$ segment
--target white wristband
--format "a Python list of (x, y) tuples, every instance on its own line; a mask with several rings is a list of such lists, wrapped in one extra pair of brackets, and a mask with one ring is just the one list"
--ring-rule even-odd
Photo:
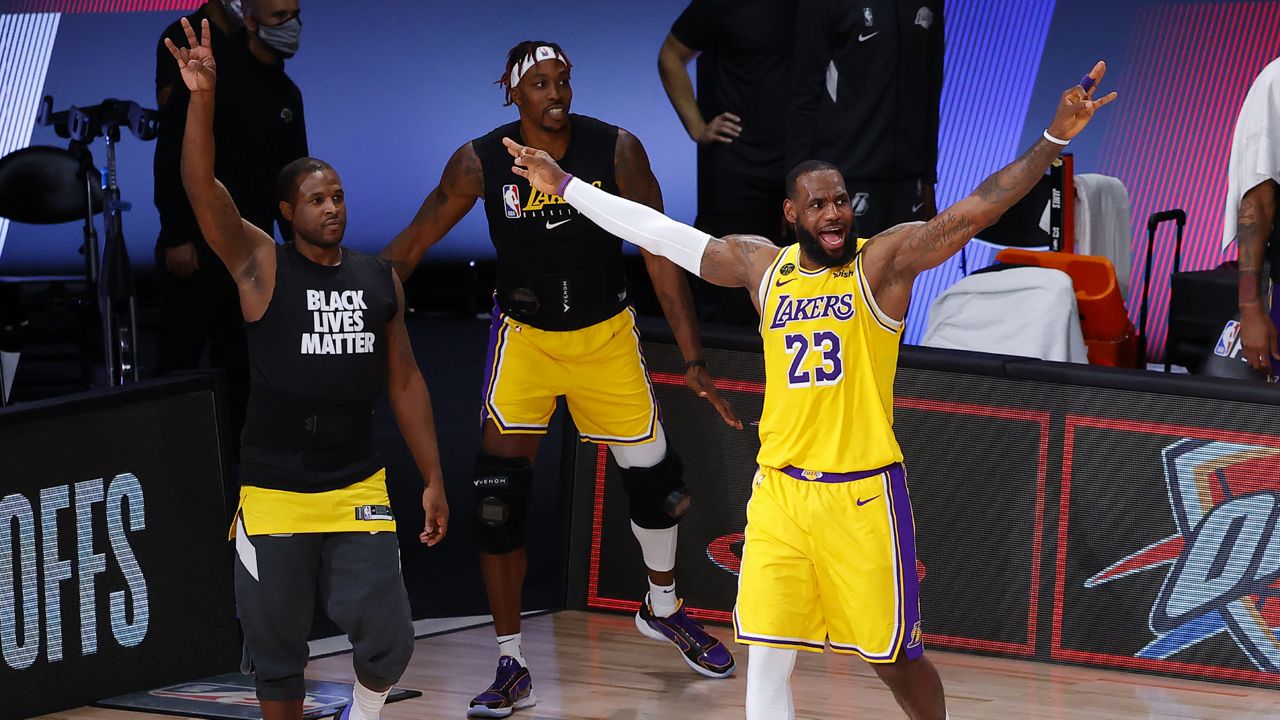
[(574, 177), (570, 179), (564, 190), (563, 199), (604, 230), (653, 253), (667, 258), (681, 267), (696, 275), (700, 274), (702, 256), (711, 237), (706, 233), (674, 220), (651, 208), (614, 195)]
[(1043, 133), (1044, 139), (1052, 143), (1062, 146), (1067, 146), (1070, 141), (1058, 138), (1049, 133), (1047, 129)]

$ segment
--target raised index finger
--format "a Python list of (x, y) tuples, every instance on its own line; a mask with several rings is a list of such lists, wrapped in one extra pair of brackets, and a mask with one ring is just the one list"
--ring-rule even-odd
[(1090, 81), (1089, 87), (1084, 88), (1091, 99), (1096, 91), (1106, 73), (1106, 66), (1105, 62), (1100, 60), (1095, 65), (1086, 76)]

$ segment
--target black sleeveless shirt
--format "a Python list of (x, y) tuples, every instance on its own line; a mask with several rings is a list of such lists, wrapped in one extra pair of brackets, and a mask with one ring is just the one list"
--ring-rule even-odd
[(387, 327), (398, 308), (390, 263), (373, 256), (343, 248), (341, 264), (331, 267), (315, 263), (302, 256), (291, 243), (277, 247), (276, 287), (263, 318), (246, 324), (251, 370), (251, 385), (242, 440), (241, 481), (246, 485), (301, 492), (317, 492), (341, 488), (368, 477), (384, 466), (371, 439), (372, 406), (386, 385)]
[[(620, 240), (581, 215), (558, 196), (545, 194), (531, 188), (527, 180), (512, 173), (512, 159), (502, 141), (505, 136), (523, 143), (519, 122), (512, 122), (472, 141), (472, 146), (481, 163), (484, 177), (484, 203), (490, 234), (498, 256), (496, 299), (501, 310), (516, 319), (545, 330), (573, 330), (593, 325), (617, 314), (629, 304)], [(617, 195), (614, 160), (619, 128), (589, 117), (570, 114), (571, 138), (567, 153), (557, 162), (565, 171)]]

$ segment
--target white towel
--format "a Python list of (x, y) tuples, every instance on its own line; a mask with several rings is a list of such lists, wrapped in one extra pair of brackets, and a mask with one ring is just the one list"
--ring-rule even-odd
[(1245, 193), (1269, 179), (1280, 181), (1280, 58), (1268, 64), (1255, 79), (1241, 107), (1233, 137), (1229, 163), (1228, 178), (1229, 182), (1224, 214), (1223, 245), (1224, 250), (1235, 238), (1238, 206)]
[(1088, 363), (1087, 348), (1084, 342), (1072, 280), (1066, 273), (1055, 269), (1020, 267), (995, 272), (974, 274), (960, 280), (936, 298), (929, 311), (926, 331), (922, 342), (924, 346), (1033, 357), (1047, 360)]
[(1128, 286), (1132, 260), (1131, 223), (1131, 206), (1125, 185), (1117, 178), (1098, 174), (1085, 174), (1074, 175), (1076, 195), (1075, 222), (1075, 250), (1076, 254), (1107, 257), (1115, 268), (1122, 297), (1128, 297)]

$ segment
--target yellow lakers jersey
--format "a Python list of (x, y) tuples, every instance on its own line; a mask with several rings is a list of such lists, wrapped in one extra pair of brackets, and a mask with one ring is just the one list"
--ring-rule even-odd
[[(862, 271), (861, 253), (846, 266), (810, 271), (801, 268), (799, 245), (783, 248), (761, 282), (761, 335), (763, 340), (766, 378), (764, 408), (760, 423), (759, 465), (776, 468), (790, 466), (822, 472), (853, 472), (880, 468), (903, 459), (892, 429), (893, 390), (902, 324), (879, 311)], [(859, 248), (867, 241), (859, 238)]]

